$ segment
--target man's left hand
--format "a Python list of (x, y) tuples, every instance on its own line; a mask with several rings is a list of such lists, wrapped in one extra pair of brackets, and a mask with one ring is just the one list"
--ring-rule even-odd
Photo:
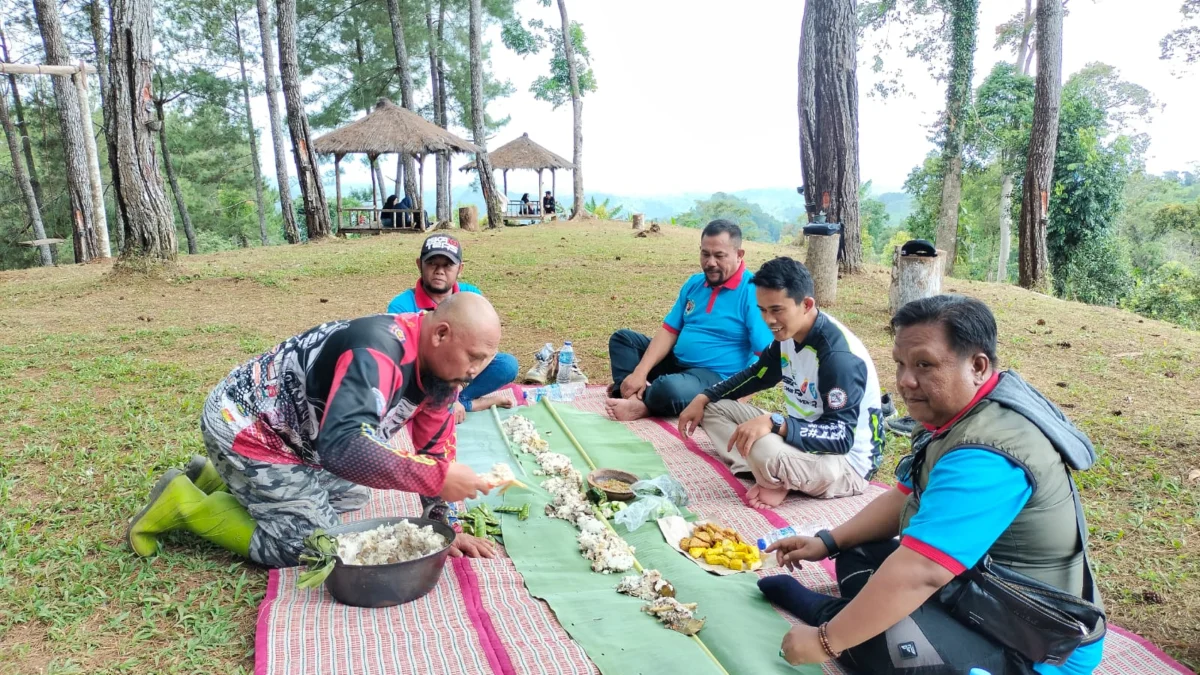
[(753, 445), (756, 441), (771, 433), (772, 424), (769, 415), (763, 415), (738, 425), (730, 439), (727, 450), (731, 452), (735, 449), (744, 457), (748, 456)]
[(460, 424), (464, 423), (466, 419), (467, 411), (463, 404), (457, 401), (455, 401), (452, 407), (455, 423)]
[(825, 653), (820, 641), (817, 628), (804, 625), (798, 625), (791, 628), (785, 636), (782, 642), (781, 649), (783, 656), (791, 665), (812, 664), (824, 663), (829, 660), (829, 656)]
[(449, 551), (450, 557), (461, 557), (465, 556), (469, 558), (494, 558), (496, 554), (494, 545), (486, 540), (463, 533), (458, 533)]

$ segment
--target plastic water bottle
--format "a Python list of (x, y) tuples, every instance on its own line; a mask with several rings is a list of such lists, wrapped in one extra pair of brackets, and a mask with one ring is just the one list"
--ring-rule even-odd
[(767, 547), (781, 539), (798, 535), (798, 533), (791, 525), (783, 528), (777, 529), (765, 535), (757, 540), (757, 545), (760, 550), (765, 551)]
[(573, 348), (571, 341), (566, 341), (559, 352), (558, 361), (558, 370), (556, 378), (557, 384), (564, 385), (570, 383), (571, 372), (575, 361)]
[(969, 675), (991, 675), (990, 672), (985, 670), (981, 668), (973, 668), (969, 671)]
[(531, 391), (527, 392), (526, 397), (529, 403), (536, 403), (545, 398), (553, 402), (568, 402), (572, 401), (583, 392), (584, 386), (582, 383), (577, 383), (559, 384), (555, 383), (550, 385), (539, 387)]

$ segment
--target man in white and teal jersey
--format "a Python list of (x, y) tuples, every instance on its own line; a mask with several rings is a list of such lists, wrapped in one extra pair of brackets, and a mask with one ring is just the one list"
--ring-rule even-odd
[[(747, 492), (751, 504), (759, 508), (779, 505), (791, 489), (821, 499), (861, 494), (879, 464), (882, 453), (880, 384), (871, 358), (862, 342), (835, 318), (817, 309), (811, 276), (803, 265), (785, 256), (765, 263), (753, 278), (759, 311), (775, 339), (755, 364), (699, 394), (680, 416), (680, 431), (689, 435), (697, 425), (703, 426), (733, 472), (752, 472), (757, 484)], [(787, 414), (771, 413), (735, 400), (772, 387), (782, 383)]]

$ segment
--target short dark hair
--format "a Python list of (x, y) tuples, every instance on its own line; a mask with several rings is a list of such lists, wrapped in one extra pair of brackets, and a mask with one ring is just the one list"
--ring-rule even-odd
[(735, 247), (740, 247), (742, 240), (742, 231), (738, 225), (726, 219), (717, 219), (710, 222), (702, 231), (702, 238), (719, 236), (722, 234), (728, 234), (731, 241)]
[(898, 328), (935, 323), (942, 325), (951, 348), (961, 357), (966, 358), (982, 351), (994, 366), (998, 363), (997, 350), (997, 325), (993, 313), (985, 303), (977, 299), (955, 294), (943, 294), (909, 301), (899, 309), (890, 321), (894, 333)]
[(789, 257), (778, 257), (763, 264), (753, 277), (751, 283), (760, 288), (786, 291), (788, 296), (798, 304), (802, 302), (806, 297), (815, 297), (814, 285), (811, 275), (805, 266), (799, 262)]

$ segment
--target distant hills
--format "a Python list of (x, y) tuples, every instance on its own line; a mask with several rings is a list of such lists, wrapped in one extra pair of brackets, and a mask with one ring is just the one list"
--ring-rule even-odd
[[(624, 207), (623, 214), (642, 213), (649, 219), (665, 220), (688, 211), (694, 207), (697, 202), (711, 198), (714, 193), (698, 192), (634, 196), (600, 191), (588, 191), (587, 196), (599, 202), (609, 199), (610, 207), (620, 205)], [(773, 217), (785, 223), (795, 222), (804, 213), (801, 198), (794, 188), (776, 187), (740, 190), (726, 193), (754, 204)], [(898, 226), (912, 211), (911, 197), (906, 193), (890, 192), (871, 196), (886, 204), (890, 224)], [(473, 204), (482, 209), (484, 205), (482, 195), (469, 184), (462, 184), (452, 188), (452, 202), (457, 205)], [(433, 211), (435, 192), (432, 188), (426, 190), (426, 210)], [(566, 204), (570, 203), (570, 186), (558, 191), (559, 202)], [(370, 188), (369, 183), (360, 186), (343, 183), (345, 194), (356, 188)], [(510, 193), (510, 199), (519, 199), (522, 193)]]

